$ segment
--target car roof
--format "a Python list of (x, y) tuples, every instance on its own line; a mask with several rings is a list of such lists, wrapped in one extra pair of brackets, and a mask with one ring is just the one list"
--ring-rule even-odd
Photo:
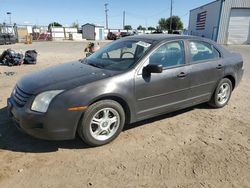
[(157, 42), (168, 40), (172, 40), (185, 39), (197, 39), (202, 41), (206, 40), (204, 38), (193, 36), (182, 35), (168, 34), (144, 34), (142, 35), (137, 35), (129, 37), (130, 39), (134, 39), (149, 40)]
[(202, 42), (206, 42), (211, 44), (215, 46), (216, 46), (217, 50), (218, 48), (220, 52), (224, 54), (229, 54), (230, 52), (222, 46), (218, 44), (214, 41), (206, 38), (194, 36), (186, 35), (167, 34), (142, 34), (144, 35), (139, 35), (129, 36), (123, 39), (119, 39), (122, 40), (131, 39), (147, 41), (158, 44), (159, 43), (166, 41), (177, 40), (189, 40), (187, 39), (197, 40)]

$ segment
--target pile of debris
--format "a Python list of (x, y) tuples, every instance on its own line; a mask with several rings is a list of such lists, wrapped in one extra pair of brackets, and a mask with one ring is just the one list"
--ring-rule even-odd
[(29, 50), (25, 52), (25, 55), (21, 54), (23, 53), (18, 53), (13, 50), (9, 49), (8, 49), (4, 51), (0, 57), (0, 64), (10, 66), (16, 66), (24, 64), (36, 64), (37, 62), (37, 52), (34, 50)]

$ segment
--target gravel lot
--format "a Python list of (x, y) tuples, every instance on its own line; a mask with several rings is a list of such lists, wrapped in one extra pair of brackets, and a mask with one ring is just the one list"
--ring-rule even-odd
[(84, 48), (87, 43), (79, 42), (43, 42), (30, 45), (19, 44), (7, 46), (0, 46), (0, 53), (7, 48), (24, 51), (28, 49), (35, 49), (39, 52), (37, 65), (24, 65), (16, 67), (0, 66), (0, 187), (33, 187), (144, 187), (250, 187), (250, 54), (250, 46), (229, 46), (229, 49), (242, 53), (245, 63), (245, 74), (241, 83), (232, 96), (230, 103), (223, 109), (213, 109), (204, 104), (127, 126), (118, 138), (110, 144), (99, 148), (89, 148), (78, 138), (72, 141), (55, 142), (35, 139), (16, 130), (11, 120), (7, 117), (6, 106), (6, 100), (15, 84), (20, 77), (36, 70), (56, 64), (79, 59), (84, 56)]

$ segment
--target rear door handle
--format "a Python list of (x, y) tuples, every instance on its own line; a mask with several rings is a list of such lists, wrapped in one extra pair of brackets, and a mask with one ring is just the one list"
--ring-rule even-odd
[(187, 76), (187, 74), (183, 72), (182, 72), (176, 77), (183, 78)]
[(220, 64), (216, 67), (216, 68), (220, 70), (221, 69), (224, 67)]

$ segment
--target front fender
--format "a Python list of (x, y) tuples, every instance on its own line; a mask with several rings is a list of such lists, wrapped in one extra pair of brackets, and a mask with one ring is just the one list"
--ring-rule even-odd
[(122, 99), (127, 105), (129, 109), (130, 113), (130, 120), (133, 122), (135, 118), (134, 115), (135, 114), (134, 110), (135, 110), (134, 106), (135, 102), (134, 95), (134, 73), (132, 72), (128, 72), (120, 75), (116, 75), (116, 76), (97, 81), (86, 85), (75, 88), (65, 92), (60, 96), (61, 100), (62, 100), (69, 105), (68, 108), (81, 107), (86, 107), (90, 105), (94, 102), (99, 100), (103, 98), (111, 98), (116, 97)]

